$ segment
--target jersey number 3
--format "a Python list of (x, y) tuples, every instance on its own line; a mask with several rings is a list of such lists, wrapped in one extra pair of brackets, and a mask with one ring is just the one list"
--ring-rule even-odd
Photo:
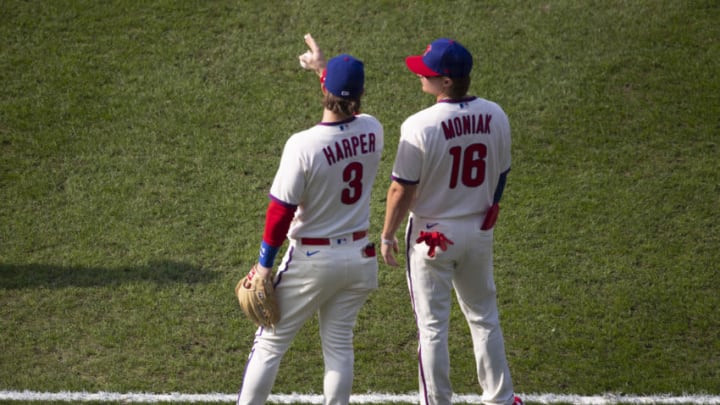
[(347, 205), (350, 205), (355, 203), (361, 198), (362, 192), (363, 165), (358, 162), (352, 162), (345, 167), (343, 171), (343, 180), (347, 185), (349, 187), (343, 188), (341, 195), (341, 202)]
[(455, 146), (449, 149), (449, 152), (452, 157), (452, 165), (449, 188), (452, 189), (456, 188), (459, 180), (467, 187), (476, 187), (481, 185), (485, 179), (487, 150), (487, 146), (480, 143), (475, 143), (467, 146), (464, 150), (459, 146)]

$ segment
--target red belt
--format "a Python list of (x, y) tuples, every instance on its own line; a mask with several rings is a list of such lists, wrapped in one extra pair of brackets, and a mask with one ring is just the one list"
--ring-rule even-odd
[[(305, 245), (331, 245), (331, 239), (327, 238), (300, 238), (300, 242)], [(361, 239), (367, 236), (367, 231), (357, 231), (352, 234), (353, 241)]]

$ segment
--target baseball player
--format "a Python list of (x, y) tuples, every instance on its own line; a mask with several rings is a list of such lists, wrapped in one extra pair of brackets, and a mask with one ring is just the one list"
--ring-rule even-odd
[[(378, 265), (374, 246), (368, 239), (370, 196), (384, 144), (384, 129), (376, 118), (359, 112), (364, 88), (364, 67), (361, 61), (348, 54), (339, 55), (325, 62), (322, 52), (309, 33), (305, 38), (310, 50), (300, 57), (300, 65), (320, 75), (324, 106), (321, 122), (290, 137), (284, 146), (280, 163), (270, 190), (265, 227), (255, 277), (272, 277), (281, 317), (273, 328), (259, 328), (247, 363), (237, 404), (264, 404), (270, 394), (281, 360), (296, 334), (307, 320), (317, 313), (324, 361), (324, 404), (348, 404), (353, 380), (353, 330), (357, 315), (370, 293), (377, 288)], [(276, 274), (271, 275), (276, 254), (287, 237), (290, 243)]]
[(401, 135), (388, 192), (381, 250), (384, 261), (393, 267), (398, 265), (394, 254), (400, 252), (395, 234), (409, 211), (406, 232), (407, 281), (419, 332), (419, 375), (421, 404), (450, 404), (453, 393), (449, 376), (448, 330), (451, 308), (451, 293), (454, 288), (461, 309), (470, 327), (478, 377), (484, 403), (501, 405), (522, 404), (520, 398), (514, 395), (499, 319), (493, 275), (493, 229), (510, 165), (511, 134), (507, 116), (496, 103), (467, 94), (473, 60), (467, 49), (454, 40), (441, 38), (428, 45), (423, 55), (406, 57), (407, 68), (419, 77), (423, 91), (435, 97), (436, 104), (409, 117), (401, 126)]

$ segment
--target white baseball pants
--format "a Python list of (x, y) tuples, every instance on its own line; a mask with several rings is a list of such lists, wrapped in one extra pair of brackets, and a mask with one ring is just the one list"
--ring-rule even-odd
[[(514, 396), (513, 387), (505, 353), (504, 341), (500, 325), (493, 274), (493, 231), (480, 231), (481, 217), (467, 217), (452, 219), (424, 219), (411, 216), (407, 226), (406, 243), (408, 250), (408, 267), (407, 278), (419, 333), (419, 350), (418, 355), (419, 369), (420, 403), (425, 405), (450, 404), (453, 393), (450, 378), (450, 359), (448, 345), (448, 333), (452, 299), (451, 295), (454, 288), (461, 309), (470, 328), (476, 364), (477, 377), (482, 391), (482, 401), (487, 404), (512, 404)], [(444, 252), (437, 247), (435, 257), (428, 257), (428, 245), (415, 242), (421, 231), (440, 231), (453, 242)]]
[(349, 403), (354, 373), (353, 330), (357, 315), (370, 293), (377, 288), (377, 257), (364, 257), (362, 250), (368, 243), (367, 237), (356, 241), (349, 239), (336, 239), (328, 246), (308, 246), (296, 241), (292, 241), (275, 277), (276, 291), (282, 316), (274, 331), (259, 328), (246, 367), (244, 377), (237, 404), (264, 404), (269, 396), (277, 374), (281, 360), (295, 336), (307, 320), (317, 313), (319, 317), (321, 343), (325, 366), (323, 383), (324, 403), (328, 405), (344, 405)]

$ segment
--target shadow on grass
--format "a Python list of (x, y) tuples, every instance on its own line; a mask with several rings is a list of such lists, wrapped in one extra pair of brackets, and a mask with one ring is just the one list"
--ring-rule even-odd
[(8, 264), (0, 264), (0, 289), (19, 289), (43, 287), (52, 288), (75, 287), (90, 287), (142, 282), (148, 282), (163, 285), (178, 283), (190, 284), (210, 282), (218, 276), (216, 273), (191, 264), (168, 261), (156, 261), (143, 266), (131, 266), (115, 268), (91, 267), (68, 267), (40, 264), (24, 264), (20, 265)]

